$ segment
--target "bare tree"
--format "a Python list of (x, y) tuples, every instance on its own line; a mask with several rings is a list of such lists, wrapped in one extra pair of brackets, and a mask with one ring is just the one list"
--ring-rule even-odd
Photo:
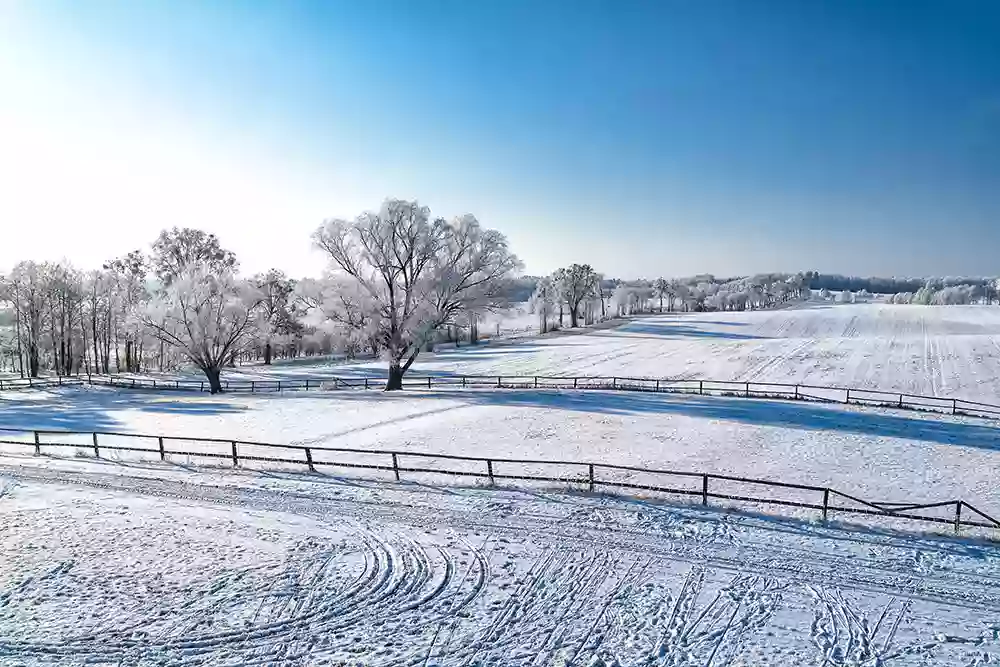
[(553, 275), (553, 279), (558, 288), (561, 298), (570, 314), (571, 327), (578, 327), (579, 308), (583, 300), (591, 296), (595, 290), (595, 284), (599, 283), (600, 277), (589, 264), (574, 264), (569, 267), (557, 270)]
[(169, 285), (188, 265), (199, 265), (207, 267), (211, 273), (218, 275), (225, 273), (235, 273), (238, 263), (234, 253), (221, 247), (219, 240), (215, 235), (196, 229), (175, 227), (169, 230), (163, 230), (152, 245), (151, 264), (157, 277), (163, 285)]
[[(147, 268), (146, 259), (138, 249), (122, 257), (110, 260), (104, 264), (106, 278), (111, 287), (108, 304), (110, 328), (113, 334), (116, 364), (121, 371), (121, 360), (119, 354), (119, 335), (124, 339), (124, 369), (131, 373), (139, 373), (142, 357), (142, 333), (136, 317), (148, 297), (146, 289), (146, 276)], [(164, 238), (164, 231), (160, 238)]]
[(558, 292), (552, 279), (548, 277), (544, 277), (538, 281), (535, 291), (530, 298), (529, 303), (529, 308), (531, 312), (536, 313), (539, 317), (540, 334), (548, 332), (548, 324), (559, 298)]
[(659, 312), (663, 313), (663, 304), (664, 298), (669, 298), (671, 295), (671, 287), (669, 281), (661, 277), (656, 280), (653, 285), (653, 294), (659, 301)]
[(271, 364), (273, 350), (272, 343), (275, 336), (281, 336), (293, 333), (297, 328), (290, 311), (290, 303), (295, 284), (281, 270), (271, 269), (267, 273), (258, 275), (253, 278), (253, 282), (261, 293), (262, 300), (259, 311), (259, 328), (263, 341), (263, 356), (265, 365)]
[(314, 243), (327, 253), (336, 272), (357, 282), (370, 298), (371, 316), (376, 337), (389, 362), (386, 391), (401, 389), (403, 376), (416, 360), (422, 346), (431, 341), (434, 332), (445, 326), (462, 326), (470, 313), (482, 312), (502, 306), (505, 282), (521, 265), (509, 249), (506, 238), (499, 232), (482, 228), (473, 216), (467, 215), (450, 222), (439, 219), (431, 221), (429, 209), (414, 202), (390, 199), (376, 212), (364, 212), (353, 221), (327, 220), (313, 235)]
[(238, 282), (229, 272), (217, 276), (204, 265), (188, 265), (172, 280), (171, 284), (153, 299), (142, 316), (142, 323), (159, 339), (180, 352), (207, 376), (212, 394), (222, 391), (220, 376), (224, 365), (253, 341), (255, 333), (256, 312), (261, 300), (259, 291), (248, 282)]

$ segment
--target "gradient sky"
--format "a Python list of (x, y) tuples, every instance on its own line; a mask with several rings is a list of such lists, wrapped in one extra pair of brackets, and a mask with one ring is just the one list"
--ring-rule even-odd
[(391, 196), (418, 199), (444, 217), (469, 212), (506, 233), (531, 274), (579, 260), (621, 277), (814, 269), (867, 275), (1000, 274), (1000, 2), (838, 1), (529, 2), (525, 0), (293, 2), (133, 2), (0, 0), (0, 270), (22, 259), (69, 259), (85, 269), (150, 242), (165, 225), (193, 226), (216, 232), (250, 272), (275, 266), (297, 276), (318, 273), (325, 264), (307, 238), (324, 217), (352, 216)]

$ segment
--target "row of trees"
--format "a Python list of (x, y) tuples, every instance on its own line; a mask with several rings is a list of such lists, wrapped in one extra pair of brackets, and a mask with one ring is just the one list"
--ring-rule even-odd
[(100, 270), (81, 272), (67, 263), (20, 262), (0, 283), (0, 299), (5, 304), (0, 353), (20, 375), (127, 372), (162, 370), (187, 361), (203, 371), (213, 392), (221, 390), (220, 373), (242, 355), (258, 354), (269, 364), (275, 352), (292, 356), (319, 347), (352, 355), (363, 351), (385, 356), (390, 364), (386, 389), (397, 389), (421, 350), (443, 330), (459, 327), (475, 330), (477, 318), (506, 304), (506, 293), (520, 264), (501, 233), (483, 228), (471, 214), (449, 221), (431, 218), (430, 211), (414, 202), (388, 199), (379, 211), (364, 213), (353, 221), (328, 220), (313, 235), (314, 244), (328, 255), (331, 268), (323, 278), (295, 281), (276, 270), (241, 279), (237, 259), (214, 235), (192, 229), (165, 230), (154, 242), (148, 255), (138, 250), (106, 263)]
[(681, 311), (690, 312), (710, 310), (739, 311), (774, 307), (791, 299), (803, 298), (809, 294), (807, 275), (803, 274), (765, 274), (733, 279), (718, 279), (710, 275), (700, 275), (685, 279), (671, 279), (659, 278), (653, 281), (642, 280), (629, 282), (605, 278), (588, 265), (575, 264), (558, 270), (549, 276), (536, 279), (536, 288), (529, 302), (529, 309), (539, 317), (540, 331), (544, 332), (555, 326), (564, 326), (566, 314), (572, 327), (578, 326), (580, 320), (588, 324), (596, 320), (644, 313)]
[(939, 292), (951, 287), (972, 288), (976, 290), (976, 301), (991, 304), (998, 301), (1000, 285), (996, 277), (982, 277), (952, 276), (927, 278), (869, 277), (846, 276), (837, 274), (823, 274), (811, 271), (804, 273), (811, 289), (820, 291), (839, 292), (845, 291), (887, 295), (911, 295), (909, 300), (890, 299), (890, 301), (910, 303), (918, 292), (925, 290)]
[[(881, 289), (910, 286), (911, 282), (824, 276), (815, 272), (766, 274), (721, 279), (711, 275), (626, 282), (605, 277), (588, 264), (573, 264), (540, 278), (516, 277), (521, 265), (501, 233), (483, 228), (471, 214), (448, 221), (432, 217), (427, 207), (405, 200), (387, 200), (378, 211), (366, 212), (352, 220), (326, 220), (313, 234), (312, 241), (329, 259), (329, 272), (317, 279), (294, 280), (277, 270), (241, 278), (237, 259), (214, 235), (192, 229), (163, 230), (146, 254), (138, 250), (106, 262), (100, 269), (84, 272), (65, 262), (21, 262), (0, 279), (0, 363), (23, 375), (126, 372), (139, 373), (192, 363), (205, 374), (213, 391), (220, 390), (223, 366), (253, 356), (268, 364), (275, 357), (324, 352), (385, 357), (388, 363), (387, 389), (398, 389), (422, 349), (466, 333), (475, 343), (483, 316), (527, 297), (541, 330), (648, 312), (761, 309), (808, 296), (815, 284), (863, 284), (858, 291), (840, 290), (838, 300), (870, 295), (867, 285)], [(944, 278), (925, 281), (911, 292), (896, 292), (892, 302), (933, 304), (992, 303), (998, 294), (995, 280)]]

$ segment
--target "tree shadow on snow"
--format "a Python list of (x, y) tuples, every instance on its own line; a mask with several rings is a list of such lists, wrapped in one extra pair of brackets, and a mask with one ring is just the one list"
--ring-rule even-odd
[[(521, 390), (517, 389), (487, 390), (468, 389), (453, 391), (406, 391), (393, 395), (417, 398), (458, 400), (476, 405), (539, 408), (619, 415), (651, 414), (684, 416), (804, 430), (844, 432), (879, 437), (889, 437), (979, 448), (992, 451), (1000, 451), (1000, 428), (986, 423), (963, 421), (943, 415), (921, 417), (916, 415), (898, 414), (883, 408), (857, 408), (830, 407), (802, 402), (708, 396), (591, 390)], [(341, 397), (346, 400), (363, 399), (365, 394), (344, 392)]]
[(618, 329), (600, 334), (607, 336), (675, 338), (679, 339), (690, 338), (697, 338), (727, 340), (766, 340), (768, 337), (727, 331), (714, 331), (700, 328), (696, 325), (723, 324), (730, 327), (734, 323), (695, 322), (682, 324), (675, 322), (654, 322), (644, 321), (629, 324)]
[(244, 408), (227, 401), (202, 395), (196, 398), (159, 391), (133, 391), (116, 389), (65, 387), (67, 388), (9, 394), (0, 398), (0, 429), (15, 430), (62, 430), (87, 432), (100, 431), (113, 431), (122, 427), (122, 423), (113, 414), (118, 411), (131, 410), (161, 414), (211, 415), (241, 412)]

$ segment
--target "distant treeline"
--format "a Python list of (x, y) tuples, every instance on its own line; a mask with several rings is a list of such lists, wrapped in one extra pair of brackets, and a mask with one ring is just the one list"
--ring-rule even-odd
[(961, 277), (957, 276), (926, 278), (872, 277), (847, 276), (836, 274), (823, 274), (816, 272), (805, 272), (810, 288), (815, 290), (846, 291), (859, 292), (863, 290), (876, 294), (915, 293), (922, 288), (938, 290), (948, 287), (965, 286), (979, 286), (987, 289), (995, 284), (996, 278), (976, 277)]

